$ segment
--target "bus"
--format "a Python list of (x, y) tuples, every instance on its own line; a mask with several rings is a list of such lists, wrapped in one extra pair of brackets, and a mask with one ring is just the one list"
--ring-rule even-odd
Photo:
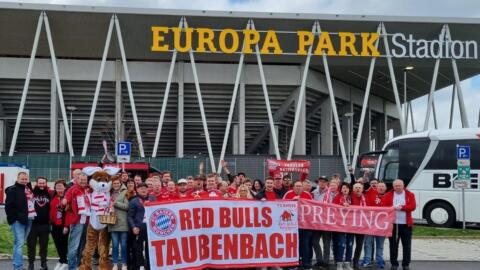
[(471, 177), (470, 188), (465, 190), (465, 222), (480, 223), (480, 212), (477, 208), (480, 204), (479, 176), (480, 172), (480, 128), (466, 128), (464, 129), (434, 130), (408, 134), (396, 137), (386, 143), (381, 151), (371, 152), (360, 155), (358, 163), (362, 169), (371, 168), (376, 178), (385, 181), (389, 187), (395, 179), (402, 179), (409, 190), (413, 192), (416, 197), (417, 207), (413, 214), (413, 219), (425, 219), (429, 225), (439, 227), (451, 227), (463, 220), (462, 211), (462, 192), (453, 185), (457, 177), (457, 156), (456, 151), (457, 145), (470, 146), (471, 160), (470, 159)]

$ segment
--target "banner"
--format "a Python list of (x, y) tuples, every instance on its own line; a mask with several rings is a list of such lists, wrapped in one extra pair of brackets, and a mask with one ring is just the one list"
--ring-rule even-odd
[(396, 216), (395, 211), (393, 207), (370, 207), (350, 206), (346, 207), (334, 204), (325, 203), (311, 200), (299, 200), (298, 216), (299, 228), (306, 229), (332, 231), (391, 237), (393, 226)]
[(310, 167), (310, 161), (306, 160), (275, 160), (267, 159), (266, 162), (269, 173), (271, 177), (275, 177), (278, 175), (284, 174), (299, 173), (300, 175), (300, 179), (303, 180), (308, 176)]
[(197, 199), (171, 202), (158, 202), (146, 206), (148, 241), (151, 269), (201, 269), (205, 267), (214, 268), (237, 268), (257, 266), (289, 266), (298, 264), (298, 238), (297, 201), (266, 201), (215, 199)]

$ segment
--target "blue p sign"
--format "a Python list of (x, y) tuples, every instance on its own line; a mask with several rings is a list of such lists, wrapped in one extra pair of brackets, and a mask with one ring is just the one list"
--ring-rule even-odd
[(470, 159), (470, 146), (462, 146), (458, 145), (457, 148), (457, 159)]
[(119, 142), (117, 145), (117, 155), (125, 156), (129, 156), (131, 153), (131, 143), (129, 142)]

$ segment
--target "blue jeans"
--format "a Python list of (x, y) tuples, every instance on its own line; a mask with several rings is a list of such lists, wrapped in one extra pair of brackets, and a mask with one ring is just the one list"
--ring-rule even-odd
[(31, 229), (32, 223), (30, 219), (26, 225), (21, 223), (17, 221), (10, 225), (10, 228), (12, 232), (14, 240), (13, 247), (13, 269), (23, 269), (23, 254), (22, 249), (26, 242), (26, 240)]
[[(113, 231), (115, 232), (111, 232), (112, 244), (112, 260), (113, 264), (117, 264), (119, 263), (126, 264), (127, 262), (127, 236), (128, 232), (127, 232)], [(121, 249), (121, 259), (120, 262), (118, 258), (119, 256), (119, 246)]]
[(337, 233), (333, 233), (332, 236), (333, 236), (334, 254), (335, 262), (350, 262), (352, 258), (353, 240), (354, 239), (353, 234), (348, 234), (339, 232)]
[(385, 237), (377, 236), (367, 236), (365, 237), (364, 248), (364, 263), (369, 264), (370, 264), (372, 260), (373, 244), (375, 240), (375, 259), (378, 265), (384, 265), (383, 252)]
[(81, 240), (84, 228), (87, 225), (83, 224), (75, 224), (70, 226), (70, 234), (68, 244), (68, 255), (67, 253), (68, 266), (69, 270), (76, 270), (78, 266), (78, 257), (79, 247)]

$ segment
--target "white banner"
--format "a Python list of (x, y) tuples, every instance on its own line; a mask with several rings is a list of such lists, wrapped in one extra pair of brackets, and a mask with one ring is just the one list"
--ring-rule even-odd
[(297, 201), (268, 201), (217, 199), (196, 199), (190, 200), (167, 202), (158, 202), (146, 206), (150, 262), (151, 269), (201, 269), (205, 267), (214, 268), (238, 268), (250, 266), (286, 266), (298, 264), (298, 234)]

